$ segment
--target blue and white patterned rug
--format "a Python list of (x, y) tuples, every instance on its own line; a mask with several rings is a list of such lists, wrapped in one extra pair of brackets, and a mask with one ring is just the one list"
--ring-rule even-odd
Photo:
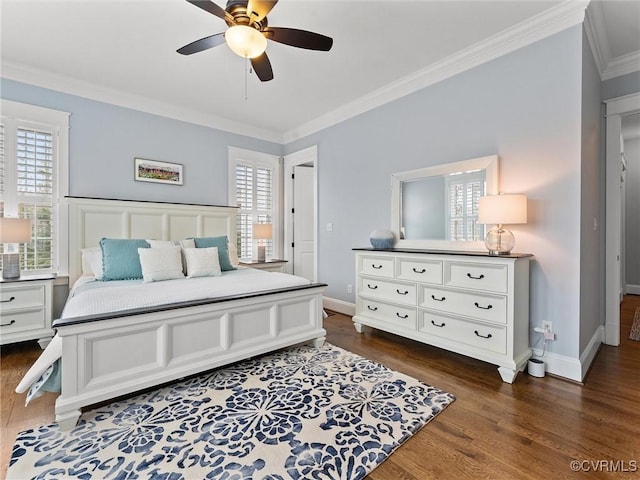
[(56, 423), (19, 433), (14, 446), (7, 478), (62, 479), (152, 479), (156, 480), (201, 479), (252, 479), (273, 480), (296, 479), (361, 479), (373, 470), (397, 448), (454, 400), (454, 396), (337, 347), (327, 344), (319, 349), (309, 346), (295, 347), (214, 371), (84, 413), (77, 427), (62, 433)]

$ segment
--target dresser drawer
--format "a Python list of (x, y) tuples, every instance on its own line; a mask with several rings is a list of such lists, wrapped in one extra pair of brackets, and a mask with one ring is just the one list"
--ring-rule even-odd
[(506, 327), (498, 326), (492, 326), (465, 320), (434, 314), (420, 310), (418, 317), (418, 330), (424, 333), (434, 335), (478, 348), (502, 354), (506, 354)]
[(394, 258), (390, 257), (370, 255), (363, 255), (358, 257), (359, 258), (358, 273), (363, 274), (389, 278), (394, 278)]
[(28, 309), (17, 311), (11, 311), (9, 312), (3, 311), (0, 320), (0, 334), (6, 334), (34, 329), (45, 328), (46, 320), (45, 309), (43, 307), (38, 309)]
[(436, 260), (425, 260), (399, 257), (397, 260), (398, 279), (437, 284), (442, 284), (442, 272), (443, 270), (442, 261)]
[(386, 281), (373, 278), (359, 277), (359, 294), (365, 297), (373, 298), (377, 300), (385, 300), (406, 305), (416, 305), (416, 296), (417, 288), (415, 284), (405, 284), (397, 282)]
[(31, 285), (27, 286), (21, 285), (19, 287), (5, 286), (0, 287), (0, 313), (4, 315), (3, 313), (17, 309), (45, 306), (45, 285)]
[(453, 286), (494, 292), (507, 293), (508, 281), (507, 265), (488, 264), (480, 264), (457, 262), (447, 262), (445, 269), (445, 284)]
[(503, 296), (486, 294), (471, 292), (467, 292), (420, 286), (419, 305), (426, 308), (465, 316), (502, 324), (506, 324), (507, 320), (507, 299)]
[(359, 313), (364, 316), (370, 317), (386, 323), (410, 329), (415, 331), (416, 327), (416, 308), (407, 308), (364, 299), (361, 303), (361, 308)]

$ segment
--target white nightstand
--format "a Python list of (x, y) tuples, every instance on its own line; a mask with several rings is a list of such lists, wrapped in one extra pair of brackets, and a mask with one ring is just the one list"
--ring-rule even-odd
[(240, 265), (252, 268), (259, 269), (267, 271), (276, 272), (284, 272), (287, 261), (288, 260), (274, 259), (273, 259), (262, 262), (255, 260), (244, 260), (239, 262)]
[(55, 274), (44, 275), (24, 276), (17, 279), (8, 280), (4, 279), (0, 280), (0, 345), (34, 339), (38, 339), (41, 348), (45, 348), (54, 334), (52, 327), (52, 293)]

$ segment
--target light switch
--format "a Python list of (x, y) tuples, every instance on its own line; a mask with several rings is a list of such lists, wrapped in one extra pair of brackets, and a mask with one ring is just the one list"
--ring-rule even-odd
[(326, 224), (326, 231), (330, 232), (333, 231), (333, 223), (330, 222)]

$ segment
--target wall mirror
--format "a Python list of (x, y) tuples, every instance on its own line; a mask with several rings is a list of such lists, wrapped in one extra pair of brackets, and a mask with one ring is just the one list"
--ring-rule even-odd
[(477, 224), (477, 204), (480, 197), (486, 195), (494, 195), (498, 193), (498, 157), (493, 155), (392, 174), (391, 217), (391, 227), (396, 239), (395, 248), (411, 248), (465, 250), (484, 250), (485, 225)]

